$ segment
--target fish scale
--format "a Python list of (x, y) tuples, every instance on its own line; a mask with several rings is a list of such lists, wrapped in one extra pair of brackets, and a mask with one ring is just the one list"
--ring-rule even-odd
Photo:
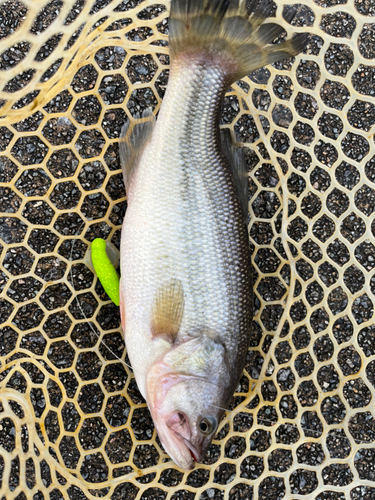
[[(281, 46), (267, 45), (273, 38), (260, 29), (265, 3), (261, 3), (261, 12), (250, 18), (243, 3), (174, 0), (171, 10), (170, 25), (171, 71), (166, 93), (156, 123), (151, 112), (146, 112), (135, 126), (125, 125), (120, 138), (120, 153), (128, 199), (128, 206), (123, 225), (121, 244), (121, 307), (128, 353), (140, 389), (147, 402), (162, 444), (178, 465), (188, 469), (193, 467), (193, 460), (202, 461), (241, 376), (250, 340), (252, 317), (251, 258), (246, 222), (248, 183), (243, 155), (235, 149), (228, 137), (220, 138), (219, 119), (225, 93), (235, 79), (257, 67), (264, 58), (275, 60), (297, 52), (303, 47), (302, 40), (284, 42)], [(253, 63), (248, 52), (251, 48), (257, 54)]]
[[(226, 87), (223, 72), (212, 68), (208, 68), (198, 63), (196, 70), (196, 78), (192, 78), (192, 89), (187, 98), (190, 119), (187, 124), (185, 134), (181, 141), (181, 155), (185, 160), (184, 169), (187, 179), (187, 189), (190, 194), (189, 199), (195, 201), (187, 205), (186, 218), (193, 224), (199, 227), (204, 225), (203, 234), (211, 234), (216, 243), (212, 242), (205, 246), (199, 233), (195, 233), (193, 238), (194, 246), (192, 253), (199, 247), (204, 246), (205, 255), (202, 264), (202, 272), (218, 265), (222, 268), (220, 282), (225, 284), (228, 291), (227, 299), (232, 310), (237, 302), (232, 293), (231, 279), (225, 269), (229, 261), (238, 257), (240, 245), (236, 250), (236, 241), (240, 236), (237, 226), (243, 232), (242, 214), (238, 202), (234, 208), (232, 200), (237, 196), (231, 175), (230, 167), (222, 155), (218, 135), (218, 118), (221, 107), (222, 97)], [(204, 197), (189, 180), (194, 175), (200, 179), (206, 192)], [(208, 205), (194, 218), (197, 204), (196, 198), (207, 199)], [(220, 302), (217, 311), (222, 318), (225, 302)], [(234, 318), (230, 316), (226, 330), (222, 332), (225, 335)], [(198, 288), (199, 295), (204, 297), (203, 288)], [(211, 299), (206, 306), (214, 306), (215, 301)], [(188, 156), (190, 151), (194, 152), (194, 159)], [(193, 72), (195, 68), (190, 67), (185, 71)], [(207, 282), (212, 274), (208, 272)], [(234, 329), (230, 328), (230, 337)], [(211, 214), (208, 222), (207, 213)]]
[[(224, 270), (227, 262), (236, 259), (240, 260), (241, 242), (248, 240), (242, 214), (228, 164), (221, 153), (217, 130), (217, 121), (221, 103), (221, 95), (225, 90), (222, 75), (206, 70), (199, 65), (197, 72), (199, 81), (203, 76), (205, 85), (200, 85), (200, 90), (204, 96), (207, 87), (212, 87), (219, 79), (220, 87), (210, 100), (204, 99), (205, 108), (202, 112), (203, 118), (207, 113), (207, 120), (203, 123), (207, 134), (191, 133), (188, 125), (180, 136), (180, 144), (172, 153), (169, 149), (164, 153), (163, 142), (178, 142), (172, 137), (160, 137), (160, 130), (170, 129), (165, 117), (172, 116), (169, 110), (174, 108), (174, 87), (165, 98), (164, 115), (162, 111), (154, 131), (155, 138), (151, 142), (143, 160), (145, 165), (142, 177), (146, 184), (151, 184), (157, 193), (154, 176), (158, 176), (160, 192), (173, 194), (154, 198), (162, 214), (170, 214), (176, 205), (180, 213), (180, 219), (173, 227), (173, 233), (171, 236), (163, 221), (158, 221), (158, 227), (154, 226), (155, 238), (161, 240), (160, 245), (176, 249), (177, 254), (174, 260), (169, 249), (164, 250), (173, 259), (171, 273), (180, 269), (183, 264), (184, 271), (184, 288), (187, 293), (191, 282), (195, 291), (192, 295), (193, 306), (185, 322), (194, 321), (195, 297), (211, 297), (206, 300), (206, 315), (211, 318), (217, 316), (221, 319), (225, 304), (224, 300), (214, 301), (218, 286), (226, 283), (228, 301), (234, 308), (236, 301), (231, 292), (231, 278)], [(195, 115), (191, 110), (196, 100), (197, 88), (192, 77), (191, 87), (185, 89), (186, 113), (195, 122)], [(161, 152), (158, 165), (152, 161), (154, 143)], [(182, 165), (171, 174), (168, 163), (174, 165), (180, 162), (182, 157)], [(205, 250), (196, 265), (192, 265), (200, 249)], [(147, 198), (147, 210), (153, 211), (152, 202)], [(162, 275), (156, 279), (155, 287), (160, 286)], [(217, 266), (222, 269), (220, 274), (212, 272)], [(150, 191), (146, 185), (136, 189)], [(213, 315), (208, 308), (208, 306), (218, 313)], [(186, 77), (180, 69), (182, 82)], [(190, 66), (186, 70), (190, 76), (192, 71)], [(194, 154), (193, 158), (187, 154), (193, 150)], [(171, 179), (171, 175), (177, 176), (179, 180)], [(172, 95), (172, 101), (168, 103), (169, 95)], [(187, 241), (185, 234), (192, 235)], [(170, 180), (174, 187), (167, 186)], [(244, 258), (249, 258), (246, 252)]]

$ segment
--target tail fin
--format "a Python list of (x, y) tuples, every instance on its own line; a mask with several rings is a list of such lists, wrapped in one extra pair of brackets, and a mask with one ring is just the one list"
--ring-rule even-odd
[[(262, 0), (258, 8), (254, 7), (257, 0), (172, 0), (170, 18), (170, 48), (172, 60), (178, 57), (180, 53), (204, 53), (211, 59), (216, 58), (221, 61), (228, 72), (228, 78), (233, 82), (243, 77), (258, 68), (297, 54), (305, 47), (307, 34), (299, 34), (284, 42), (277, 44), (271, 44), (283, 31), (282, 27), (273, 23), (262, 24), (272, 10), (272, 0)], [(294, 9), (289, 9), (286, 14), (287, 21), (294, 17)]]

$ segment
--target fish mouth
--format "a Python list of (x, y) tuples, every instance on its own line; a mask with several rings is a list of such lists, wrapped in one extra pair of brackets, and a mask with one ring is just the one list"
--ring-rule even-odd
[(202, 459), (202, 453), (198, 451), (198, 449), (192, 445), (193, 444), (182, 437), (181, 438), (188, 449), (189, 449), (191, 457), (192, 458), (194, 462), (199, 463)]
[[(183, 411), (175, 410), (171, 412), (163, 410), (163, 402), (169, 389), (187, 379), (192, 378), (185, 375), (181, 375), (173, 373), (168, 365), (159, 363), (152, 374), (152, 378), (149, 374), (148, 377), (149, 382), (146, 392), (148, 405), (153, 419), (158, 436), (166, 452), (181, 469), (190, 470), (194, 469), (194, 463), (202, 460), (204, 455), (203, 450), (205, 442), (198, 440), (195, 446), (191, 443), (194, 433), (193, 434), (188, 417)], [(193, 441), (196, 442), (196, 435)]]
[[(193, 462), (200, 462), (203, 457), (202, 452), (200, 452), (198, 448), (192, 444), (191, 439), (191, 430), (189, 422), (185, 414), (181, 412), (175, 412), (167, 419), (166, 424), (175, 437), (180, 443), (186, 447), (189, 452)], [(193, 463), (192, 467), (195, 465)]]
[(190, 442), (191, 433), (188, 421), (184, 414), (178, 412), (165, 419), (154, 419), (157, 432), (161, 442), (166, 451), (179, 468), (186, 470), (193, 470), (195, 462), (199, 462), (201, 460), (202, 456), (201, 452)]
[(189, 441), (177, 433), (172, 431), (176, 438), (179, 442), (179, 450), (182, 451), (183, 449), (183, 460), (173, 457), (173, 451), (168, 450), (168, 452), (175, 463), (180, 467), (184, 469), (192, 470), (194, 468), (194, 464), (200, 462), (202, 458), (202, 453), (200, 453), (198, 449)]
[(194, 469), (194, 462), (197, 461), (197, 455), (200, 455), (190, 446), (190, 443), (177, 433), (176, 434), (173, 430), (169, 430), (166, 425), (165, 428), (166, 432), (164, 434), (161, 429), (157, 427), (158, 434), (161, 441), (166, 451), (172, 459), (181, 469), (190, 470)]

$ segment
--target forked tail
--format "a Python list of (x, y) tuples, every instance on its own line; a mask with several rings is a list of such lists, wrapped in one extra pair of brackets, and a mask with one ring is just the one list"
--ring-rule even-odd
[[(284, 30), (281, 26), (274, 23), (262, 24), (268, 16), (272, 7), (272, 0), (262, 0), (258, 8), (255, 0), (172, 0), (170, 18), (170, 50), (172, 62), (182, 55), (188, 56), (201, 54), (208, 60), (219, 63), (224, 68), (230, 83), (242, 78), (256, 69), (291, 56), (297, 55), (306, 45), (307, 34), (297, 34), (293, 38), (278, 44), (271, 44)], [(285, 17), (290, 21), (294, 16), (294, 9), (289, 9)]]

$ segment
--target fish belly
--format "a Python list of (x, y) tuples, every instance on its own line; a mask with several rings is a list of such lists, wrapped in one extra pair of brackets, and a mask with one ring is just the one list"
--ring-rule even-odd
[(189, 66), (174, 68), (162, 106), (150, 140), (137, 165), (128, 194), (129, 203), (123, 226), (121, 246), (121, 282), (125, 315), (125, 338), (128, 352), (141, 392), (145, 394), (145, 377), (150, 367), (173, 347), (166, 340), (153, 338), (151, 331), (152, 308), (158, 291), (163, 284), (176, 279), (181, 282), (184, 294), (184, 310), (177, 341), (190, 336), (196, 336), (205, 329), (215, 332), (216, 337), (226, 348), (229, 361), (233, 368), (234, 378), (238, 378), (238, 361), (242, 364), (247, 349), (251, 320), (251, 293), (250, 254), (247, 232), (230, 168), (220, 150), (217, 117), (226, 86), (218, 69), (208, 70), (198, 63), (193, 68), (190, 61)]

